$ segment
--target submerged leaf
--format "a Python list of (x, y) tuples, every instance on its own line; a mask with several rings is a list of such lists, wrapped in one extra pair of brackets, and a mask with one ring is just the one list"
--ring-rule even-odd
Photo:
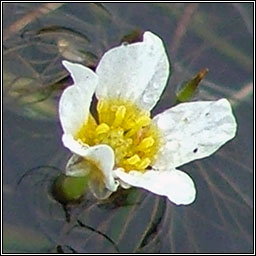
[(95, 66), (98, 59), (98, 57), (93, 53), (89, 51), (83, 50), (84, 46), (83, 47), (76, 44), (76, 42), (63, 38), (61, 38), (57, 40), (57, 43), (58, 49), (63, 58), (71, 61), (78, 62), (82, 63), (87, 66)]
[(129, 33), (124, 36), (123, 37), (121, 40), (122, 43), (130, 43), (128, 44), (134, 43), (140, 41), (144, 40), (143, 39), (143, 32), (139, 29), (135, 29), (133, 30)]
[[(106, 14), (104, 15), (112, 16), (112, 15), (109, 10), (105, 7), (103, 3), (91, 3), (95, 8), (95, 6), (98, 7), (102, 12), (102, 13)], [(96, 11), (94, 8), (93, 10), (96, 12)]]
[(71, 28), (62, 26), (58, 26), (54, 25), (55, 26), (51, 26), (45, 27), (41, 29), (36, 32), (36, 35), (50, 35), (52, 36), (60, 34), (68, 35), (70, 37), (76, 38), (79, 40), (83, 40), (88, 43), (90, 43), (90, 39), (85, 35), (82, 33), (75, 30)]

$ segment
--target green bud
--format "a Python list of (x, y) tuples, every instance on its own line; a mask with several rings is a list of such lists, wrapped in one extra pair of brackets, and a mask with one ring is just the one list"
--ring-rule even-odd
[(76, 177), (67, 176), (63, 174), (59, 175), (61, 176), (58, 176), (53, 185), (53, 195), (55, 199), (62, 203), (66, 203), (73, 202), (77, 201), (84, 195), (87, 188), (88, 180), (88, 176)]
[(184, 83), (181, 89), (176, 93), (176, 97), (178, 102), (186, 102), (188, 101), (195, 95), (196, 91), (197, 88), (202, 79), (205, 77), (209, 70), (206, 68), (204, 68), (194, 77), (190, 80)]

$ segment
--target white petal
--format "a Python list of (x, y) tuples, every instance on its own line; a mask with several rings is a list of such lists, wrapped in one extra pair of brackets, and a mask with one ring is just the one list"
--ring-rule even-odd
[(96, 83), (98, 79), (96, 73), (91, 70), (91, 69), (80, 64), (74, 63), (65, 60), (63, 61), (62, 62), (63, 66), (67, 69), (73, 79), (74, 85), (81, 86), (82, 88), (86, 88), (94, 85), (96, 79)]
[(120, 180), (118, 176), (115, 174), (119, 172), (119, 171), (124, 172), (124, 169), (122, 168), (118, 168), (113, 171), (114, 173), (114, 178), (119, 179), (119, 184), (123, 189), (127, 189), (131, 188), (131, 185), (130, 185), (122, 180)]
[(125, 182), (121, 180), (118, 182), (120, 182), (120, 186), (124, 189), (128, 189), (131, 188), (131, 185), (130, 185)]
[[(115, 181), (114, 176), (113, 170), (114, 164), (114, 153), (111, 147), (107, 145), (102, 144), (90, 147), (87, 145), (83, 145), (77, 141), (72, 138), (71, 136), (63, 135), (63, 141), (65, 146), (69, 148), (72, 152), (86, 160), (85, 162), (81, 165), (80, 160), (77, 166), (78, 170), (76, 170), (76, 166), (72, 166), (78, 163), (77, 158), (71, 158), (68, 163), (66, 169), (66, 175), (73, 176), (83, 176), (83, 172), (79, 169), (83, 169), (82, 165), (83, 165), (88, 169), (92, 169), (90, 166), (91, 164), (97, 167), (97, 171), (101, 171), (104, 177), (104, 181), (106, 188), (112, 192), (116, 190), (119, 184)], [(90, 163), (86, 163), (87, 160)]]
[(191, 203), (195, 200), (196, 192), (194, 184), (191, 178), (185, 173), (179, 170), (174, 169), (167, 171), (148, 171), (144, 173), (133, 171), (126, 173), (116, 169), (115, 173), (121, 180), (133, 186), (143, 188), (161, 196), (167, 196), (169, 200), (173, 202), (178, 205), (182, 204), (186, 205)]
[(158, 115), (154, 119), (158, 127), (162, 130), (165, 141), (165, 143), (160, 150), (157, 160), (154, 165), (157, 169), (166, 170), (166, 168), (174, 168), (194, 160), (206, 157), (212, 154), (224, 144), (235, 136), (237, 127), (230, 104), (225, 98), (217, 101), (193, 102), (180, 104)]
[(100, 98), (108, 97), (113, 98), (125, 98), (136, 102), (141, 107), (148, 110), (152, 109), (159, 99), (166, 84), (169, 74), (169, 62), (161, 39), (152, 33), (150, 32), (144, 32), (143, 42), (139, 42), (131, 44), (123, 45), (114, 48), (105, 53), (98, 66), (96, 72), (99, 76), (99, 86), (97, 87), (96, 96)]
[(114, 152), (111, 147), (107, 145), (101, 144), (102, 145), (98, 145), (90, 147), (86, 152), (85, 158), (95, 164), (102, 173), (104, 177), (105, 181), (105, 184), (106, 188), (113, 192), (116, 191), (119, 184), (115, 181), (114, 176), (113, 169), (115, 160), (114, 156)]
[(89, 147), (88, 145), (81, 142), (79, 142), (73, 138), (73, 136), (69, 134), (63, 134), (62, 139), (64, 146), (74, 153), (80, 156), (84, 157), (87, 153), (87, 151)]
[(66, 166), (65, 173), (67, 176), (78, 177), (82, 177), (88, 175), (91, 170), (91, 169), (90, 165), (87, 164), (82, 157), (74, 154), (71, 157), (68, 161)]
[(88, 185), (89, 187), (91, 192), (94, 196), (95, 197), (100, 200), (104, 200), (108, 198), (113, 192), (107, 189), (99, 180), (95, 179), (91, 179), (88, 181)]
[(70, 74), (74, 82), (73, 85), (65, 89), (60, 99), (59, 106), (59, 114), (62, 127), (65, 133), (69, 133), (74, 135), (81, 126), (87, 120), (90, 106), (93, 94), (98, 83), (98, 78), (96, 74), (91, 70), (79, 64), (75, 64), (67, 61), (63, 61), (63, 64)]

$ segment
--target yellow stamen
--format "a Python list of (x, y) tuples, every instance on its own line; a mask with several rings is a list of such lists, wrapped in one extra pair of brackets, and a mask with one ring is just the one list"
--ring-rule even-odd
[(138, 118), (137, 122), (135, 123), (138, 125), (144, 127), (142, 126), (146, 126), (150, 124), (151, 120), (149, 116), (147, 115), (143, 115), (142, 117)]
[(103, 101), (99, 101), (97, 105), (97, 109), (98, 115), (99, 123), (106, 122), (107, 120), (108, 115), (105, 114), (109, 111), (108, 110), (109, 107), (107, 102), (102, 100)]
[(153, 136), (149, 136), (149, 137), (144, 138), (137, 147), (138, 150), (142, 151), (151, 147), (151, 145), (152, 147), (155, 141), (152, 137)]
[(160, 132), (152, 121), (149, 112), (141, 109), (131, 102), (127, 100), (115, 99), (104, 99), (97, 102), (98, 122), (96, 122), (93, 118), (87, 120), (80, 129), (75, 136), (76, 139), (91, 146), (101, 144), (109, 145), (113, 149), (115, 156), (115, 167), (121, 167), (127, 172), (133, 170), (137, 170), (143, 172), (150, 165), (154, 162), (158, 151), (160, 147), (161, 139)]
[(105, 101), (99, 101), (97, 105), (97, 109), (98, 113), (100, 113), (106, 110), (107, 109), (107, 105)]
[(143, 116), (139, 117), (135, 124), (134, 124), (132, 129), (131, 129), (126, 133), (126, 137), (130, 137), (134, 135), (136, 133), (142, 128), (140, 127), (144, 127), (150, 124), (150, 117), (149, 117), (145, 115), (146, 116)]
[(135, 165), (137, 163), (141, 160), (139, 156), (136, 154), (126, 160), (127, 163), (131, 165)]
[(122, 122), (125, 116), (126, 112), (126, 107), (124, 106), (119, 106), (116, 111), (115, 115), (115, 119), (113, 123), (114, 128), (115, 127), (119, 126)]
[(99, 125), (98, 125), (95, 131), (97, 135), (107, 133), (110, 129), (110, 128), (107, 124), (103, 123)]
[(149, 158), (146, 158), (144, 159), (139, 163), (137, 167), (139, 171), (140, 170), (144, 170), (145, 169), (150, 165), (151, 161)]

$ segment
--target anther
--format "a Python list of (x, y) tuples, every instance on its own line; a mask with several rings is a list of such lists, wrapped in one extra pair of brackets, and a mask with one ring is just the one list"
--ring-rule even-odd
[(106, 122), (106, 116), (107, 118), (106, 112), (108, 111), (108, 107), (109, 107), (107, 102), (102, 100), (103, 101), (99, 101), (97, 104), (97, 109), (99, 121), (101, 123)]
[(155, 143), (155, 140), (151, 137), (153, 136), (149, 136), (149, 137), (144, 138), (137, 147), (137, 149), (141, 151), (149, 148)]
[(145, 169), (150, 165), (151, 161), (149, 158), (146, 158), (142, 160), (137, 166), (138, 169), (143, 170)]
[(110, 129), (110, 128), (107, 124), (103, 123), (99, 124), (101, 125), (98, 125), (95, 131), (97, 135), (107, 133)]
[(113, 126), (115, 127), (119, 126), (122, 122), (125, 116), (126, 112), (126, 107), (122, 105), (123, 106), (119, 106), (116, 111), (115, 116), (114, 123), (113, 121)]
[(104, 111), (105, 108), (106, 110), (106, 106), (107, 104), (103, 101), (99, 101), (97, 104), (97, 111), (99, 112)]
[(145, 115), (143, 115), (143, 116), (139, 118), (136, 122), (137, 125), (140, 126), (145, 126), (149, 125), (151, 120), (149, 116)]
[(131, 165), (135, 165), (137, 163), (141, 160), (139, 156), (136, 154), (126, 160), (127, 163)]
[(134, 128), (132, 128), (127, 132), (125, 136), (127, 137), (127, 138), (132, 136), (142, 128), (140, 127), (144, 127), (149, 125), (151, 120), (149, 116), (145, 115), (143, 116), (138, 118), (138, 120), (136, 120), (136, 122), (133, 127)]

